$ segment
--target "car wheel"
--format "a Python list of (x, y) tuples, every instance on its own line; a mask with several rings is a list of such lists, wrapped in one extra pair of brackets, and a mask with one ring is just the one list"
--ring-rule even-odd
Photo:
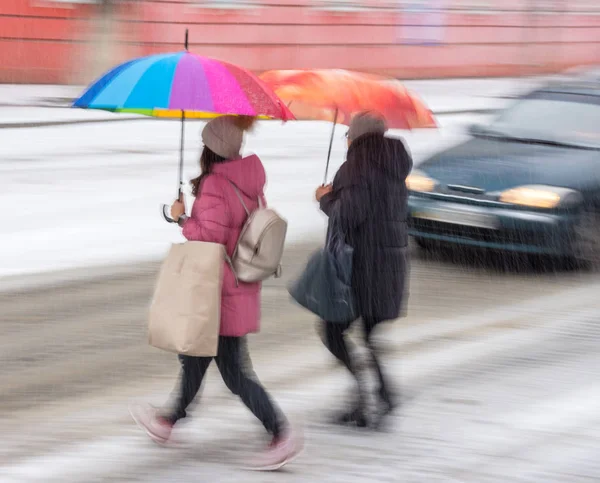
[(586, 265), (596, 267), (600, 267), (600, 212), (592, 210), (586, 209), (581, 212), (580, 218), (574, 229), (574, 256), (577, 261)]

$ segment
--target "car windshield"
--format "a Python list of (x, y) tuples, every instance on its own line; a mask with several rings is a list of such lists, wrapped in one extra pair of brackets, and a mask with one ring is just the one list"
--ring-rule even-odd
[(586, 148), (600, 148), (600, 97), (574, 94), (541, 92), (522, 99), (502, 113), (489, 127), (483, 129), (482, 134), (486, 134), (525, 141), (568, 145)]

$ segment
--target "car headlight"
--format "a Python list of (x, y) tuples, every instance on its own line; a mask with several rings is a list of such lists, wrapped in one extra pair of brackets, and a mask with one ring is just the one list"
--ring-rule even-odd
[(406, 179), (406, 185), (409, 191), (424, 192), (430, 192), (434, 190), (438, 182), (431, 178), (421, 171), (415, 169)]
[(562, 205), (575, 203), (581, 200), (579, 192), (566, 188), (538, 185), (526, 185), (507, 190), (500, 195), (499, 200), (503, 202), (523, 206), (545, 209), (550, 209)]

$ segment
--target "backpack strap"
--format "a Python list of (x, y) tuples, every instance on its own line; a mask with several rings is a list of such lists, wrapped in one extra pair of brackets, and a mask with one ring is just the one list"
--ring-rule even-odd
[(245, 202), (244, 201), (238, 188), (231, 180), (227, 179), (227, 180), (230, 184), (234, 190), (237, 197), (241, 203), (248, 217), (249, 215), (250, 217), (250, 212)]
[[(233, 188), (247, 215), (249, 217), (251, 213), (248, 208), (245, 202), (244, 201), (239, 189), (231, 180), (227, 179), (227, 180), (231, 185)], [(260, 194), (258, 197), (258, 204), (259, 208), (263, 209), (263, 204)]]

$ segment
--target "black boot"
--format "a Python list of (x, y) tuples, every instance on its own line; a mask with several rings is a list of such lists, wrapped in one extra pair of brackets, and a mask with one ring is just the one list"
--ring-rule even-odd
[(390, 413), (394, 411), (399, 405), (397, 396), (390, 393), (386, 387), (382, 387), (379, 391), (379, 397), (386, 411), (386, 412)]
[(385, 430), (389, 424), (389, 418), (399, 405), (396, 397), (389, 393), (385, 387), (382, 387), (378, 392), (378, 401), (376, 410), (373, 418), (372, 425), (373, 429), (380, 430)]
[(369, 369), (365, 359), (359, 353), (355, 352), (350, 360), (349, 368), (356, 381), (356, 392), (354, 397), (354, 401), (351, 406), (351, 410), (339, 414), (334, 417), (334, 423), (340, 425), (362, 428), (366, 428), (370, 426), (369, 418), (367, 417), (369, 396), (368, 396), (366, 376), (365, 372)]
[(333, 421), (334, 424), (345, 426), (351, 426), (361, 428), (365, 428), (369, 426), (368, 420), (364, 410), (357, 406), (355, 409), (338, 414), (334, 416)]
[(350, 399), (351, 403), (349, 407), (350, 409), (335, 415), (333, 419), (333, 423), (338, 425), (361, 428), (366, 428), (370, 426), (370, 421), (368, 416), (369, 406), (369, 397), (366, 384), (364, 369), (360, 364), (360, 359), (356, 358), (354, 364), (355, 364), (353, 374), (357, 383), (356, 392)]

